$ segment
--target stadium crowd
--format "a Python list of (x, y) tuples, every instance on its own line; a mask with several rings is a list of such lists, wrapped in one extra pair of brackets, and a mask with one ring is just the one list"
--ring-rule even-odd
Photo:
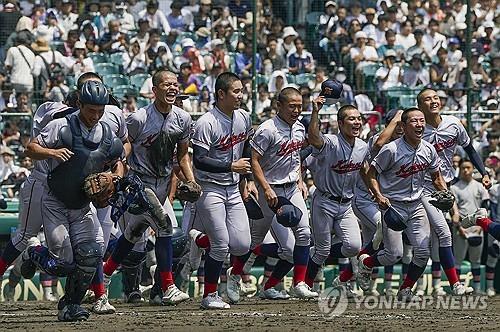
[[(244, 107), (252, 111), (252, 78), (258, 83), (255, 111), (256, 125), (276, 114), (276, 95), (286, 85), (297, 85), (303, 96), (303, 111), (311, 111), (311, 100), (320, 92), (322, 82), (333, 77), (345, 85), (340, 104), (355, 104), (362, 113), (375, 111), (382, 115), (390, 109), (415, 105), (415, 94), (424, 86), (432, 86), (438, 89), (445, 112), (456, 115), (465, 122), (467, 99), (465, 88), (468, 68), (465, 56), (466, 32), (466, 6), (463, 0), (447, 1), (432, 0), (324, 1), (302, 2), (297, 11), (307, 12), (304, 25), (287, 25), (286, 1), (257, 0), (257, 52), (254, 64), (252, 36), (253, 23), (251, 2), (247, 0), (133, 0), (112, 2), (92, 0), (87, 1), (57, 0), (4, 0), (0, 7), (0, 75), (1, 149), (0, 173), (2, 184), (12, 185), (6, 195), (13, 197), (32, 166), (31, 160), (23, 155), (23, 150), (30, 138), (30, 117), (38, 105), (46, 101), (64, 101), (82, 73), (94, 71), (102, 75), (105, 83), (122, 104), (126, 116), (154, 99), (151, 76), (157, 69), (165, 67), (176, 73), (183, 93), (188, 96), (183, 102), (184, 109), (194, 115), (203, 113), (211, 107), (216, 76), (225, 71), (232, 71), (240, 76), (244, 84)], [(473, 119), (487, 118), (485, 122), (475, 122), (474, 145), (483, 158), (492, 178), (498, 183), (490, 190), (490, 202), (495, 205), (500, 177), (500, 119), (498, 112), (500, 77), (500, 63), (498, 35), (499, 13), (496, 0), (471, 0), (472, 60), (470, 67), (473, 90)], [(373, 122), (368, 115), (364, 139), (374, 132), (378, 117)], [(335, 131), (337, 127), (334, 116), (325, 126), (325, 130)], [(457, 177), (460, 157), (466, 156), (463, 151), (457, 151)], [(254, 65), (258, 76), (253, 77)]]

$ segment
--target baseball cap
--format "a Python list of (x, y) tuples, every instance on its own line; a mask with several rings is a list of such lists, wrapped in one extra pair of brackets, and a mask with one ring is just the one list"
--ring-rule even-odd
[(388, 125), (394, 118), (399, 110), (397, 109), (392, 109), (388, 111), (385, 116), (385, 125)]
[(332, 98), (336, 99), (340, 98), (341, 95), (343, 90), (343, 84), (340, 82), (334, 79), (331, 79), (324, 81), (321, 86), (321, 89), (320, 96), (324, 96), (326, 98)]
[(331, 6), (337, 7), (337, 4), (333, 1), (327, 1), (325, 4), (325, 8)]
[(356, 31), (354, 38), (356, 41), (360, 38), (368, 39), (367, 38), (367, 34), (363, 31), (358, 31), (357, 33)]
[(85, 43), (82, 41), (77, 41), (76, 43), (75, 41), (74, 48), (75, 49), (85, 49), (86, 47)]
[(388, 49), (390, 50), (387, 50), (384, 56), (385, 58), (392, 57), (396, 57), (397, 55), (396, 51), (392, 49)]
[(451, 37), (448, 42), (450, 43), (448, 44), (460, 44), (460, 42), (458, 38), (456, 37)]
[(402, 231), (407, 228), (405, 221), (399, 212), (395, 210), (395, 208), (391, 206), (389, 206), (389, 208), (383, 212), (383, 219), (387, 226), (391, 229), (395, 231)]
[(0, 154), (2, 155), (6, 154), (7, 155), (15, 156), (15, 155), (14, 151), (10, 148), (6, 146), (5, 146), (0, 150)]
[(181, 44), (182, 48), (188, 47), (192, 47), (196, 45), (195, 44), (194, 41), (190, 38), (186, 38), (182, 40)]
[(180, 70), (187, 68), (192, 68), (191, 62), (190, 64), (189, 62), (185, 62), (180, 65)]
[(294, 227), (298, 225), (301, 219), (303, 214), (301, 210), (290, 202), (291, 201), (282, 196), (278, 196), (278, 204), (274, 207), (270, 207), (276, 215), (276, 219), (278, 223), (285, 227)]
[(248, 198), (249, 199), (244, 200), (244, 205), (249, 219), (256, 220), (263, 219), (264, 217), (260, 205), (259, 205), (257, 200), (253, 194), (250, 194)]

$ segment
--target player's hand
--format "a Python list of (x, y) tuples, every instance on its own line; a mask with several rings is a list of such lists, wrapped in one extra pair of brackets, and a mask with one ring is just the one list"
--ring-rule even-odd
[(265, 190), (264, 194), (265, 196), (265, 198), (269, 206), (269, 207), (273, 207), (277, 205), (278, 201), (278, 199), (276, 194), (272, 188), (268, 188), (270, 189)]
[(465, 231), (463, 227), (459, 226), (458, 228), (458, 232), (461, 237), (466, 238), (466, 236)]
[[(253, 195), (257, 200), (258, 198), (258, 191), (255, 185), (255, 182), (253, 181), (248, 181), (247, 179), (246, 189), (247, 197), (249, 194), (253, 194)], [(245, 196), (244, 200), (246, 198)]]
[(241, 174), (247, 174), (251, 173), (251, 169), (250, 158), (242, 158), (232, 163), (231, 167), (231, 171), (234, 172)]
[(65, 162), (69, 160), (74, 154), (73, 152), (66, 148), (61, 148), (59, 149), (53, 149), (52, 152), (52, 157), (57, 160), (63, 162)]
[(385, 210), (389, 208), (390, 204), (390, 203), (389, 199), (382, 195), (377, 195), (375, 198), (375, 200), (381, 210)]
[(304, 200), (305, 200), (309, 197), (308, 196), (309, 193), (305, 184), (303, 181), (299, 181), (298, 186), (298, 187), (302, 194)]
[(319, 112), (319, 111), (322, 107), (326, 100), (327, 99), (323, 96), (319, 96), (313, 100), (312, 103), (313, 108), (313, 112)]
[(491, 181), (489, 177), (489, 174), (488, 176), (487, 174), (482, 177), (482, 182), (483, 186), (487, 189), (490, 189), (492, 185)]

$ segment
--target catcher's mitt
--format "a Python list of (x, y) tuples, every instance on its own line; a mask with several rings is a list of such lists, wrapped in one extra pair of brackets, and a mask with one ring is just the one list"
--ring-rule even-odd
[(184, 182), (180, 181), (178, 184), (176, 192), (176, 196), (181, 200), (191, 202), (196, 202), (200, 196), (201, 194), (201, 186), (195, 182), (193, 181)]
[(447, 211), (451, 210), (455, 201), (455, 198), (451, 191), (447, 190), (443, 190), (441, 191), (437, 191), (431, 194), (431, 196), (433, 199), (429, 201), (432, 205), (439, 209), (443, 211)]
[(116, 186), (121, 177), (114, 174), (108, 173), (96, 173), (90, 175), (86, 177), (83, 188), (87, 196), (92, 202), (96, 208), (101, 208), (105, 207), (109, 205), (109, 200), (116, 192)]

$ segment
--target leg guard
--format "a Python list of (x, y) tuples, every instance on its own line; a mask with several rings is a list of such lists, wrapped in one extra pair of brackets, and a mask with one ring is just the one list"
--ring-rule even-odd
[(75, 268), (75, 264), (66, 262), (58, 258), (56, 258), (50, 253), (48, 248), (44, 246), (40, 245), (39, 246), (29, 247), (28, 250), (30, 260), (41, 270), (45, 272), (50, 275), (60, 277), (65, 277), (69, 275), (73, 272)]
[(122, 262), (122, 277), (123, 291), (127, 297), (131, 292), (135, 291), (139, 291), (139, 286), (141, 278), (142, 272), (142, 267), (146, 257), (146, 253), (144, 252), (131, 251)]
[(86, 292), (89, 287), (97, 267), (97, 265), (102, 257), (102, 249), (100, 245), (94, 242), (84, 242), (79, 244), (78, 244), (74, 250), (74, 255), (76, 263), (76, 267), (73, 273), (69, 275), (66, 281), (65, 292), (66, 304), (80, 304)]

